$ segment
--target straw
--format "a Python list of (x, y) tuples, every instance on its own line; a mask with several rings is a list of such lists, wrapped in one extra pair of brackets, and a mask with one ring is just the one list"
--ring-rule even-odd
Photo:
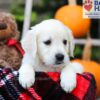
[(76, 0), (68, 0), (68, 4), (71, 5), (77, 5)]

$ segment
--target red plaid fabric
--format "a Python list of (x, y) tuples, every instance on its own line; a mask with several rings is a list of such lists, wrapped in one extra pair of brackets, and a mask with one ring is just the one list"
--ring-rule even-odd
[[(78, 84), (77, 86), (72, 93), (65, 93), (62, 89), (59, 83), (60, 83), (59, 77), (60, 75), (60, 73), (54, 72), (55, 73), (51, 72), (47, 73), (41, 72), (36, 72), (36, 80), (34, 85), (30, 88), (26, 90), (27, 89), (22, 88), (18, 81), (18, 72), (11, 69), (5, 68), (0, 68), (0, 100), (95, 100), (96, 88), (95, 84), (95, 80), (94, 78), (91, 74), (87, 73), (81, 74), (83, 75), (78, 74), (77, 76), (77, 80)], [(67, 80), (67, 75), (66, 78)]]

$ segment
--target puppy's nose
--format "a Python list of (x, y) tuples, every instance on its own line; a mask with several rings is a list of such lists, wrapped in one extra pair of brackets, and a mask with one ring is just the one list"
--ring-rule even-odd
[(59, 53), (60, 54), (56, 54), (56, 60), (59, 61), (63, 61), (64, 57), (64, 55)]

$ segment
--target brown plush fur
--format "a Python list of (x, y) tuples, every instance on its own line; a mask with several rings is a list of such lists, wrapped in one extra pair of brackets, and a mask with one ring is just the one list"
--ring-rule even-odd
[(20, 35), (18, 30), (17, 27), (15, 20), (11, 14), (7, 13), (0, 12), (0, 65), (7, 67), (12, 67), (10, 68), (18, 69), (20, 67), (22, 56), (17, 49), (13, 46), (8, 46), (7, 44), (7, 40), (10, 39), (16, 39), (18, 42), (19, 38), (19, 34)]

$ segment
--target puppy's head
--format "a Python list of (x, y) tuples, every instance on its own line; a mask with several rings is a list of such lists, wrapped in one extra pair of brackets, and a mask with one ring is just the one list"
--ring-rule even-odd
[(32, 30), (29, 30), (25, 37), (21, 40), (22, 46), (25, 52), (26, 53), (34, 57), (34, 59), (38, 57), (39, 61), (43, 64), (47, 66), (54, 66), (65, 65), (68, 61), (69, 63), (69, 56), (72, 56), (73, 58), (73, 53), (74, 47), (73, 38), (71, 30), (63, 25), (60, 21), (53, 19), (49, 19), (51, 20), (46, 20), (37, 25), (33, 27), (32, 26)]

